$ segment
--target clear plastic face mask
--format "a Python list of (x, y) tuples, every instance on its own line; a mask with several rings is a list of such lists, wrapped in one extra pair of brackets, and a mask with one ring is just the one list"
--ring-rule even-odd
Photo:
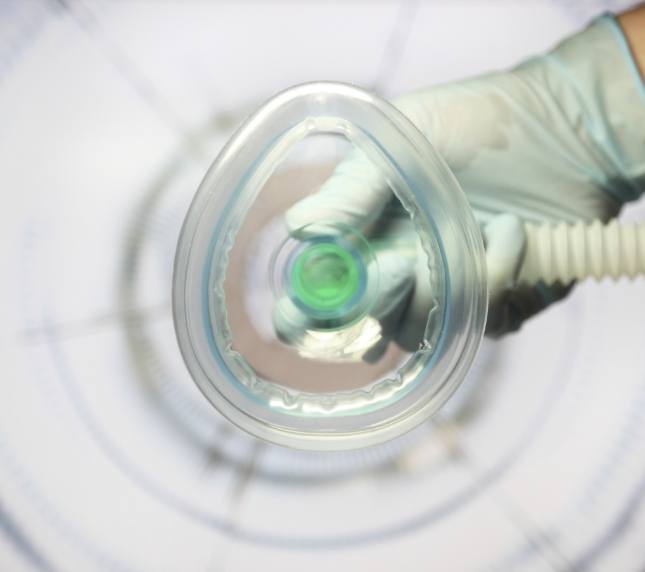
[[(389, 103), (355, 87), (332, 83), (315, 83), (294, 87), (269, 101), (239, 129), (209, 170), (187, 214), (176, 254), (173, 299), (174, 320), (182, 353), (192, 376), (204, 395), (228, 419), (254, 435), (282, 445), (319, 450), (334, 450), (368, 446), (397, 436), (426, 420), (444, 403), (465, 376), (479, 345), (485, 325), (487, 301), (481, 236), (461, 190), (447, 167), (413, 125)], [(358, 229), (330, 211), (329, 221), (322, 205), (309, 224), (287, 227), (285, 215), (293, 205), (318, 192), (338, 166), (357, 158), (369, 166), (370, 180), (386, 187), (391, 196), (380, 216), (370, 218)], [(418, 338), (400, 346), (391, 338), (415, 291), (424, 301)], [(388, 291), (397, 271), (415, 269), (416, 283), (411, 290)], [(386, 255), (394, 249), (398, 262), (392, 267)], [(351, 191), (348, 187), (346, 201), (351, 208)]]

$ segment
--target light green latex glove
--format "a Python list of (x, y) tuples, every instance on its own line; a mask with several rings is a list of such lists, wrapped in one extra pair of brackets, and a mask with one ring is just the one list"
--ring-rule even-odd
[[(525, 239), (523, 221), (606, 220), (616, 215), (624, 202), (638, 198), (645, 185), (645, 92), (618, 25), (611, 16), (603, 16), (582, 32), (566, 40), (548, 54), (528, 60), (512, 70), (413, 93), (394, 102), (426, 136), (450, 166), (465, 191), (482, 228), (486, 245), (490, 304), (487, 332), (495, 336), (518, 328), (525, 319), (568, 293), (568, 286), (517, 288), (514, 282), (522, 263)], [(286, 215), (287, 226), (293, 231), (311, 222), (335, 220), (357, 228), (373, 228), (380, 271), (387, 277), (374, 312), (387, 334), (403, 348), (415, 350), (427, 318), (429, 293), (425, 289), (424, 266), (415, 255), (414, 236), (404, 216), (393, 207), (391, 191), (369, 161), (359, 152), (341, 164), (319, 192), (298, 203)], [(277, 322), (277, 333), (288, 341), (299, 334)], [(378, 356), (387, 342), (382, 341), (371, 357)]]

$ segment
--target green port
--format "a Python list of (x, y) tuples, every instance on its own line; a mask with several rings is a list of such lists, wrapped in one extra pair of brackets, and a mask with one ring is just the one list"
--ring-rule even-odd
[(324, 242), (312, 245), (299, 254), (292, 268), (291, 279), (292, 290), (296, 297), (305, 305), (317, 311), (323, 311), (327, 312), (342, 308), (356, 293), (359, 287), (360, 279), (360, 272), (356, 261), (350, 252), (337, 244)]

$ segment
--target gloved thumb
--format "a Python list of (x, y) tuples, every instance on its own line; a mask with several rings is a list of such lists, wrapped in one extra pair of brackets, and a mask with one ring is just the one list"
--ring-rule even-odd
[(304, 230), (306, 234), (316, 234), (315, 223), (329, 223), (330, 221), (362, 231), (379, 217), (392, 195), (389, 187), (380, 169), (359, 149), (355, 149), (348, 157), (337, 166), (330, 178), (325, 181), (318, 192), (311, 194), (291, 207), (285, 214), (285, 219), (288, 230), (292, 235), (307, 225), (312, 225)]

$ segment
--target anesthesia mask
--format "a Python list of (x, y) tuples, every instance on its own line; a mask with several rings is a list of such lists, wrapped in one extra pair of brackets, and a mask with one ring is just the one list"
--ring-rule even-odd
[[(300, 85), (277, 95), (250, 117), (238, 130), (211, 167), (198, 190), (184, 222), (176, 253), (173, 292), (173, 313), (179, 345), (192, 378), (215, 408), (237, 426), (256, 436), (281, 445), (312, 450), (341, 450), (373, 445), (400, 435), (425, 421), (441, 407), (462, 382), (472, 363), (484, 333), (488, 300), (482, 235), (458, 182), (429, 142), (401, 112), (379, 97), (350, 85), (323, 82)], [(349, 163), (366, 167), (352, 174), (357, 185), (371, 184), (387, 193), (388, 201), (378, 216), (359, 225), (308, 197), (326, 189)], [(391, 323), (401, 319), (412, 291), (391, 288), (394, 272), (408, 264), (415, 264), (416, 290), (425, 292), (423, 319), (417, 338), (400, 345), (391, 341)], [(332, 191), (351, 208), (358, 198), (356, 186), (351, 184)], [(294, 206), (312, 205), (311, 222), (294, 226)], [(532, 256), (525, 273), (544, 274), (540, 256)], [(537, 253), (549, 237), (534, 233)]]

